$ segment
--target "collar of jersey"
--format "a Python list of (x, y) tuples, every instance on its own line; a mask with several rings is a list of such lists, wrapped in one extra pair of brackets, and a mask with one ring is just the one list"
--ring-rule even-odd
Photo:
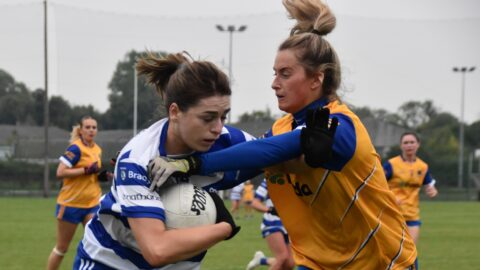
[(160, 156), (167, 156), (166, 150), (165, 147), (166, 142), (167, 134), (169, 123), (168, 119), (163, 126), (161, 131), (159, 141), (160, 139), (159, 148), (158, 148)]
[(306, 114), (308, 109), (315, 109), (321, 107), (323, 107), (329, 103), (327, 98), (325, 97), (318, 99), (308, 105), (296, 113), (293, 114), (293, 116), (298, 127), (299, 126), (305, 124)]

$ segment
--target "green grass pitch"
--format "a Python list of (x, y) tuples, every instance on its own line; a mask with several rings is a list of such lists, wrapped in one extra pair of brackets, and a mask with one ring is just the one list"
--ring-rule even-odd
[[(425, 269), (445, 270), (450, 269), (480, 269), (480, 258), (479, 254), (480, 240), (480, 203), (472, 202), (422, 202), (422, 230), (418, 247), (420, 268)], [(56, 223), (54, 216), (55, 200), (38, 198), (0, 198), (1, 211), (0, 228), (0, 268), (12, 270), (19, 269), (45, 269), (47, 258), (55, 242)], [(269, 253), (266, 243), (261, 237), (259, 229), (261, 214), (255, 214), (252, 219), (245, 219), (241, 211), (238, 222), (243, 228), (234, 239), (220, 243), (209, 251), (201, 269), (214, 270), (244, 269), (256, 250), (262, 250)], [(81, 238), (84, 229), (80, 226), (62, 265), (62, 269), (71, 269), (77, 243)]]

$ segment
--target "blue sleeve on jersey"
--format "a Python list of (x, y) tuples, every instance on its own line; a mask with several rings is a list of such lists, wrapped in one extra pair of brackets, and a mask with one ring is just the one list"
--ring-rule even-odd
[(341, 114), (332, 114), (331, 117), (336, 117), (339, 121), (334, 138), (333, 149), (333, 158), (322, 167), (327, 169), (336, 171), (340, 171), (345, 165), (353, 156), (355, 152), (356, 144), (356, 135), (354, 126), (351, 120), (348, 116)]
[(141, 166), (135, 163), (119, 162), (117, 166), (117, 172), (115, 182), (115, 186), (128, 185), (133, 185), (149, 187), (150, 183), (147, 176), (147, 171)]
[(262, 172), (261, 170), (253, 169), (250, 170), (246, 169), (247, 170), (229, 171), (224, 172), (224, 177), (220, 180), (218, 182), (202, 187), (206, 190), (214, 189), (217, 190), (225, 190), (230, 189), (236, 186), (245, 181), (253, 178), (258, 175)]
[(423, 185), (427, 185), (431, 183), (433, 180), (432, 175), (431, 177), (430, 171), (428, 168), (424, 178), (423, 183)]
[(128, 206), (121, 203), (122, 216), (132, 218), (152, 218), (159, 219), (163, 221), (165, 220), (165, 214), (164, 209), (155, 206), (141, 205), (140, 202), (151, 201), (161, 201), (160, 196), (155, 192), (147, 191), (150, 184), (148, 179), (146, 169), (137, 164), (125, 162), (121, 162), (117, 164), (117, 176), (115, 180), (115, 184), (118, 192), (120, 186), (131, 186), (127, 188), (131, 193), (125, 192), (121, 194), (123, 201), (135, 202), (138, 205), (132, 205)]
[(274, 136), (273, 135), (273, 133), (271, 129), (269, 130), (268, 131), (264, 133), (263, 137), (266, 138)]
[(245, 134), (240, 130), (236, 128), (228, 126), (225, 126), (229, 132), (231, 141), (231, 144), (237, 144), (246, 141)]
[(75, 144), (72, 144), (67, 148), (65, 152), (62, 156), (64, 158), (69, 162), (72, 167), (76, 165), (80, 159), (81, 157), (81, 151), (79, 147)]
[(206, 175), (216, 172), (250, 169), (254, 169), (258, 170), (287, 160), (292, 159), (301, 155), (300, 142), (300, 130), (294, 130), (294, 131), (276, 136), (241, 143), (225, 149), (200, 155), (202, 163), (201, 174)]
[(389, 180), (392, 178), (393, 172), (393, 168), (390, 162), (388, 161), (383, 164), (383, 168), (385, 173), (386, 179)]

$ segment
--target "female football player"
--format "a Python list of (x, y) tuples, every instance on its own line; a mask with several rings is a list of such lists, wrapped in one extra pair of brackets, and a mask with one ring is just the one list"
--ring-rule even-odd
[(293, 269), (295, 265), (290, 247), (288, 234), (281, 221), (268, 194), (267, 183), (265, 178), (255, 191), (255, 196), (252, 202), (251, 206), (256, 210), (263, 213), (263, 219), (261, 225), (262, 236), (267, 242), (269, 248), (275, 257), (266, 257), (262, 251), (256, 251), (253, 258), (247, 265), (246, 270), (252, 270), (261, 265), (269, 266), (269, 269), (282, 269), (289, 270)]
[[(265, 168), (269, 194), (289, 235), (296, 265), (301, 269), (414, 269), (417, 254), (414, 242), (409, 234), (403, 217), (392, 193), (389, 189), (380, 161), (367, 132), (360, 120), (337, 96), (341, 75), (340, 63), (334, 49), (324, 37), (335, 28), (336, 19), (328, 7), (320, 0), (282, 0), (289, 14), (296, 22), (288, 38), (279, 47), (274, 64), (274, 77), (272, 85), (280, 109), (289, 113), (276, 121), (266, 136), (280, 136), (296, 132), (288, 132), (302, 127), (300, 146), (293, 140), (285, 140), (284, 144), (258, 147), (258, 141), (237, 145), (221, 151), (182, 160), (170, 161), (155, 159), (151, 165), (154, 185), (161, 184), (173, 172), (208, 174), (214, 172), (248, 168)], [(269, 167), (272, 163), (297, 151), (301, 147), (303, 158), (295, 159)]]
[(417, 134), (413, 132), (406, 132), (401, 135), (400, 141), (401, 155), (392, 158), (385, 162), (383, 167), (390, 187), (396, 198), (397, 203), (400, 207), (402, 213), (406, 220), (409, 232), (416, 244), (419, 237), (421, 221), (420, 222), (419, 196), (420, 188), (424, 185), (426, 195), (431, 198), (435, 197), (439, 193), (435, 187), (435, 181), (431, 175), (427, 164), (417, 157), (417, 152), (420, 146), (420, 140)]
[(70, 145), (61, 157), (57, 169), (56, 177), (63, 179), (63, 184), (58, 196), (56, 208), (57, 228), (57, 237), (56, 244), (49, 256), (47, 264), (47, 269), (51, 270), (58, 269), (67, 251), (79, 223), (86, 224), (93, 216), (98, 209), (101, 191), (97, 174), (102, 166), (101, 161), (101, 148), (95, 143), (94, 139), (97, 133), (97, 124), (96, 120), (89, 116), (85, 116), (81, 120), (79, 124), (73, 127), (71, 134)]
[(245, 218), (252, 218), (253, 216), (253, 209), (251, 205), (255, 195), (255, 192), (253, 183), (249, 180), (246, 180), (244, 184), (243, 194), (242, 199), (244, 206), (245, 213), (244, 214)]
[(230, 194), (230, 198), (231, 204), (230, 213), (236, 217), (237, 218), (238, 217), (238, 213), (240, 206), (240, 202), (241, 202), (244, 184), (245, 183), (241, 183), (231, 189)]
[[(181, 158), (198, 155), (204, 152), (212, 152), (251, 139), (251, 135), (234, 128), (223, 125), (230, 108), (230, 98), (231, 92), (227, 76), (213, 64), (206, 61), (194, 61), (185, 53), (171, 54), (161, 57), (151, 53), (138, 60), (137, 70), (140, 75), (145, 75), (148, 83), (154, 86), (164, 101), (168, 117), (155, 123), (132, 139), (121, 151), (116, 159), (115, 178), (110, 192), (102, 198), (99, 211), (86, 227), (83, 239), (79, 244), (73, 269), (198, 269), (207, 249), (220, 241), (233, 237), (239, 229), (217, 193), (211, 193), (217, 208), (217, 224), (171, 230), (167, 230), (165, 224), (165, 210), (162, 203), (162, 199), (154, 189), (150, 189), (150, 177), (147, 173), (147, 164), (155, 157)], [(252, 177), (252, 172), (247, 170), (239, 172), (233, 170), (229, 172), (190, 177), (190, 181), (198, 186), (205, 186), (220, 180), (224, 181), (223, 189), (228, 189)], [(300, 137), (295, 135), (297, 145)]]

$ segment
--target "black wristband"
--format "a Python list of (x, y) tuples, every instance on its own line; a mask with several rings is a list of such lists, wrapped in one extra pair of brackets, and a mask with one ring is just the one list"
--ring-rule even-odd
[(193, 156), (189, 156), (187, 159), (189, 167), (188, 175), (198, 174), (200, 172), (201, 166), (201, 160), (199, 157)]

